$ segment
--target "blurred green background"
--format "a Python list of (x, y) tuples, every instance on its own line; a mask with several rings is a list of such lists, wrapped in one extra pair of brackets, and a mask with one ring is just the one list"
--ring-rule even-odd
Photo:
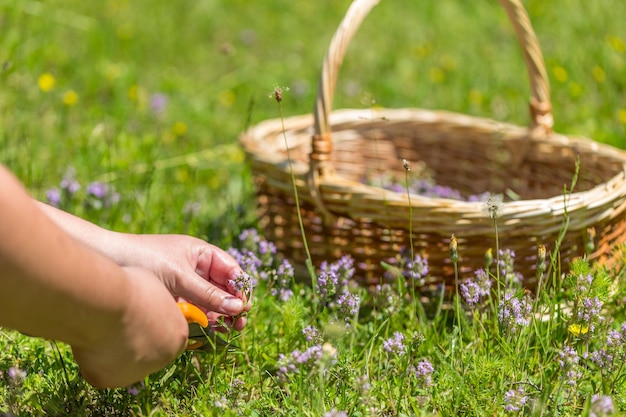
[[(90, 181), (109, 181), (121, 195), (121, 202), (103, 213), (68, 201), (64, 208), (111, 228), (135, 232), (185, 232), (228, 243), (238, 224), (253, 222), (252, 182), (236, 138), (248, 125), (279, 116), (277, 104), (269, 97), (275, 86), (288, 87), (282, 109), (285, 116), (312, 112), (319, 70), (328, 42), (350, 2), (346, 0), (303, 1), (185, 0), (171, 3), (153, 0), (53, 1), (0, 0), (0, 160), (14, 171), (37, 198), (45, 199), (46, 190), (58, 185), (71, 166), (83, 190)], [(347, 55), (338, 84), (334, 107), (419, 107), (450, 110), (527, 125), (529, 86), (519, 47), (503, 10), (496, 1), (386, 1), (377, 6), (362, 26)], [(525, 2), (542, 46), (551, 82), (556, 131), (590, 137), (622, 148), (626, 147), (626, 25), (626, 2), (619, 0), (564, 0), (552, 1), (530, 0)]]

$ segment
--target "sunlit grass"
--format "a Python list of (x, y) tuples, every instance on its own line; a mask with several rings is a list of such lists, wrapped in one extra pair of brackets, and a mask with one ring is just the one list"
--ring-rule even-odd
[[(278, 115), (276, 103), (266, 98), (276, 84), (290, 88), (281, 105), (284, 116), (311, 113), (322, 56), (348, 2), (234, 1), (173, 2), (108, 0), (103, 2), (0, 0), (0, 85), (0, 161), (14, 171), (37, 198), (44, 199), (71, 171), (80, 188), (64, 195), (61, 207), (112, 229), (145, 233), (189, 233), (225, 247), (238, 244), (239, 234), (255, 224), (252, 180), (236, 139), (246, 126)], [(584, 297), (575, 298), (576, 280), (566, 286), (554, 270), (532, 311), (556, 315), (556, 320), (531, 319), (514, 334), (497, 321), (498, 300), (481, 300), (480, 309), (449, 310), (431, 321), (417, 320), (401, 284), (385, 287), (375, 296), (352, 286), (346, 290), (360, 297), (361, 309), (356, 317), (338, 318), (337, 298), (316, 304), (312, 288), (286, 281), (261, 281), (246, 331), (237, 340), (240, 349), (232, 354), (184, 355), (171, 366), (129, 389), (93, 391), (81, 379), (67, 347), (5, 330), (0, 331), (0, 411), (21, 415), (319, 415), (342, 411), (352, 415), (418, 415), (437, 411), (442, 415), (499, 415), (507, 405), (527, 397), (518, 414), (545, 405), (552, 415), (582, 415), (590, 409), (593, 394), (610, 395), (617, 410), (626, 408), (626, 392), (622, 369), (600, 369), (581, 355), (606, 345), (607, 332), (624, 321), (622, 287), (610, 285), (604, 297), (604, 323), (578, 321), (558, 306), (565, 302), (584, 306)], [(527, 125), (528, 81), (516, 40), (498, 3), (454, 1), (401, 4), (385, 0), (375, 8), (351, 46), (340, 76), (334, 107), (421, 107), (456, 111)], [(626, 3), (618, 0), (534, 1), (525, 2), (543, 48), (551, 83), (556, 130), (626, 147), (626, 25)], [(312, 359), (297, 373), (281, 379), (280, 359), (311, 350)], [(105, 183), (120, 196), (113, 204), (97, 203), (87, 187), (94, 183)], [(593, 272), (600, 288), (623, 277), (621, 271)], [(322, 338), (309, 341), (302, 330), (315, 325)], [(574, 388), (567, 384), (569, 371), (582, 374)], [(574, 363), (565, 345), (576, 349), (580, 362)], [(294, 295), (286, 301), (277, 296), (289, 288)], [(404, 344), (388, 341), (402, 333)], [(523, 303), (522, 291), (511, 296)]]

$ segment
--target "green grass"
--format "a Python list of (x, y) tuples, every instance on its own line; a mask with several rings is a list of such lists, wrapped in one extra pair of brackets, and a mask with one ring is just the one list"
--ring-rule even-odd
[[(255, 224), (252, 178), (236, 139), (247, 126), (279, 115), (279, 107), (268, 97), (276, 84), (291, 88), (281, 105), (285, 117), (312, 112), (321, 60), (349, 1), (318, 2), (218, 0), (171, 2), (148, 0), (65, 1), (0, 0), (0, 162), (12, 169), (36, 197), (45, 199), (46, 190), (57, 186), (71, 166), (83, 188), (63, 208), (110, 228), (127, 232), (192, 234), (227, 248), (236, 243), (239, 232)], [(349, 330), (333, 325), (334, 310), (321, 307), (310, 287), (295, 287), (296, 296), (285, 304), (273, 299), (262, 282), (246, 330), (238, 340), (241, 349), (232, 355), (184, 355), (169, 368), (147, 379), (136, 396), (124, 390), (95, 391), (80, 379), (67, 347), (3, 330), (0, 334), (0, 411), (16, 414), (171, 415), (321, 415), (334, 408), (355, 415), (414, 415), (435, 410), (441, 415), (491, 415), (502, 413), (505, 393), (521, 384), (552, 415), (584, 414), (591, 393), (612, 394), (616, 407), (626, 411), (626, 390), (622, 378), (612, 383), (591, 366), (584, 369), (576, 393), (568, 397), (555, 360), (559, 347), (573, 341), (565, 315), (561, 321), (535, 322), (515, 338), (499, 330), (491, 308), (454, 326), (453, 316), (442, 316), (432, 321), (416, 320), (415, 306), (408, 302), (392, 314), (367, 308), (369, 295), (364, 294), (360, 320)], [(452, 0), (440, 2), (382, 2), (364, 24), (345, 58), (335, 99), (335, 108), (380, 106), (445, 109), (527, 125), (529, 87), (519, 48), (498, 2)], [(551, 83), (556, 131), (626, 148), (626, 3), (618, 0), (559, 1), (525, 1), (542, 46)], [(300, 333), (308, 323), (318, 326), (338, 353), (334, 363), (324, 362), (284, 383), (276, 375), (279, 355), (308, 347)], [(92, 181), (109, 181), (121, 198), (111, 208), (97, 209), (86, 204), (85, 187)], [(433, 387), (425, 388), (409, 377), (409, 369), (424, 357), (434, 364)], [(402, 357), (387, 356), (381, 343), (400, 330), (413, 340)], [(580, 351), (600, 345), (610, 323), (603, 324), (592, 339), (576, 340)], [(624, 320), (619, 293), (605, 299), (616, 325)], [(150, 99), (157, 93), (167, 96), (166, 110), (158, 114), (150, 109)], [(46, 93), (37, 85), (40, 75), (52, 74), (56, 85)], [(26, 371), (26, 378), (13, 381), (7, 374), (12, 365)], [(63, 102), (68, 91), (75, 91), (78, 101), (71, 107)], [(369, 379), (369, 391), (363, 385), (365, 374)]]

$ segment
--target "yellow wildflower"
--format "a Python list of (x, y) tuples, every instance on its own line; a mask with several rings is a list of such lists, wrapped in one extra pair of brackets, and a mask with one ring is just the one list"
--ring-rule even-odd
[(46, 73), (41, 74), (38, 79), (38, 85), (41, 90), (42, 91), (46, 93), (50, 91), (54, 88), (56, 82), (55, 77), (51, 74), (46, 72)]
[(178, 121), (180, 122), (173, 123), (175, 124), (172, 127), (172, 133), (176, 136), (182, 136), (186, 134), (188, 129), (187, 125), (183, 122)]
[(483, 94), (477, 89), (471, 89), (468, 94), (468, 98), (470, 102), (471, 103), (475, 105), (481, 105), (483, 101)]
[(429, 73), (429, 77), (430, 81), (436, 84), (442, 83), (443, 82), (445, 78), (445, 74), (443, 70), (437, 67), (434, 67), (430, 69)]
[(604, 82), (606, 77), (605, 71), (599, 66), (595, 66), (592, 70), (592, 74), (594, 78), (597, 82)]
[(587, 325), (583, 325), (575, 323), (568, 326), (568, 332), (575, 336), (579, 336), (584, 335), (589, 332), (589, 328)]
[(621, 108), (618, 112), (618, 117), (620, 122), (626, 125), (626, 108), (622, 109)]
[(69, 90), (64, 93), (63, 97), (63, 101), (66, 106), (71, 107), (75, 105), (78, 101), (78, 97), (77, 93), (73, 90)]
[(567, 81), (568, 77), (567, 71), (562, 66), (558, 65), (553, 68), (553, 74), (556, 80), (560, 82), (564, 82)]
[(607, 40), (611, 46), (615, 51), (619, 53), (623, 53), (626, 52), (626, 42), (622, 39), (620, 37), (609, 35), (608, 37), (607, 35)]
[(573, 81), (569, 83), (568, 87), (568, 91), (571, 97), (577, 97), (581, 95), (582, 91), (582, 86), (576, 82), (574, 81)]
[(236, 98), (235, 93), (231, 90), (225, 90), (221, 92), (220, 93), (218, 98), (221, 105), (225, 107), (231, 107), (234, 102), (235, 102)]
[(136, 85), (132, 85), (128, 90), (127, 94), (129, 98), (133, 101), (137, 101), (138, 97), (139, 87)]

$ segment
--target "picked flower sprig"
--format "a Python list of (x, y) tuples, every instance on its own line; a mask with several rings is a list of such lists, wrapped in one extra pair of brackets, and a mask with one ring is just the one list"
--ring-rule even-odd
[[(246, 300), (250, 300), (252, 296), (253, 291), (257, 284), (257, 279), (243, 271), (239, 273), (234, 277), (235, 278), (228, 281), (228, 285), (237, 293), (241, 292)], [(233, 322), (242, 317), (247, 316), (247, 311), (243, 311), (243, 312), (233, 318)]]

